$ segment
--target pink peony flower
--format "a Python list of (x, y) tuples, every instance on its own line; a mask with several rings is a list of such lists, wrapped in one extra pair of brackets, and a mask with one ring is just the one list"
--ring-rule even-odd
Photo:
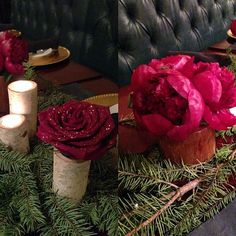
[(194, 75), (191, 79), (195, 87), (201, 94), (204, 100), (206, 105), (203, 118), (208, 123), (211, 128), (218, 130), (224, 130), (236, 124), (236, 117), (230, 113), (229, 108), (232, 108), (236, 106), (236, 88), (234, 84), (235, 79), (233, 73), (225, 68), (221, 68), (218, 63), (204, 63), (200, 62), (197, 65)]
[(212, 128), (218, 130), (226, 129), (236, 124), (236, 117), (229, 112), (229, 108), (236, 107), (236, 88), (234, 82), (235, 79), (233, 74), (225, 68), (221, 68), (218, 63), (204, 63), (202, 62), (195, 64), (193, 57), (180, 55), (163, 58), (159, 60), (155, 59), (151, 61), (148, 65), (141, 65), (133, 71), (131, 84), (133, 108), (136, 120), (138, 124), (157, 136), (166, 135), (171, 138), (178, 141), (184, 140), (190, 134), (201, 128), (201, 120), (205, 122)]
[[(148, 65), (142, 65), (137, 68), (132, 75), (132, 82), (131, 84), (133, 92), (133, 99), (132, 97), (134, 114), (137, 121), (140, 125), (155, 135), (166, 135), (175, 140), (183, 140), (188, 137), (191, 133), (199, 129), (200, 122), (202, 118), (204, 110), (204, 103), (201, 96), (197, 90), (195, 89), (190, 80), (180, 73), (176, 68), (182, 70), (186, 64), (191, 62), (192, 59), (188, 57), (184, 57), (184, 60), (175, 67), (172, 63), (174, 61), (172, 56), (171, 58), (169, 66), (164, 66), (163, 61), (159, 62), (157, 60), (153, 61)], [(179, 56), (176, 61), (182, 61)]]
[(5, 59), (5, 67), (6, 69), (10, 74), (21, 75), (25, 72), (22, 65), (24, 61), (28, 60), (28, 44), (24, 41), (20, 39), (15, 37), (11, 37), (2, 41), (0, 41), (0, 49), (1, 53)]
[(22, 64), (15, 64), (11, 61), (9, 57), (6, 57), (5, 60), (5, 67), (7, 71), (11, 74), (16, 75), (23, 75), (24, 73), (24, 68)]
[(8, 40), (15, 37), (15, 36), (8, 31), (1, 31), (0, 34), (0, 42), (5, 41), (3, 40)]

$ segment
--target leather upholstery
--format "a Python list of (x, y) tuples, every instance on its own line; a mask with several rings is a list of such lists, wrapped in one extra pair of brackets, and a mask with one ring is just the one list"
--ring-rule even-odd
[[(149, 62), (151, 58), (157, 58), (165, 56), (169, 50), (201, 51), (210, 45), (226, 37), (226, 32), (229, 26), (230, 19), (236, 16), (236, 0), (29, 0), (12, 0), (12, 20), (16, 27), (24, 33), (30, 40), (38, 40), (53, 37), (58, 37), (60, 44), (64, 45), (71, 50), (73, 59), (83, 64), (93, 68), (109, 77), (114, 78), (119, 74), (119, 84), (125, 84), (129, 83), (132, 70), (140, 64)], [(117, 25), (117, 6), (119, 10), (118, 17), (118, 28)]]
[(1, 0), (0, 3), (0, 24), (6, 24), (10, 23), (10, 16), (11, 8), (11, 4), (9, 0)]
[(164, 56), (171, 50), (200, 51), (220, 40), (226, 38), (226, 32), (229, 27), (230, 19), (236, 16), (236, 0), (118, 0), (119, 14), (118, 20), (119, 30), (119, 43), (118, 50), (119, 72), (120, 84), (125, 84), (129, 83), (132, 70), (140, 64), (149, 62), (153, 58), (159, 58)]
[(116, 0), (29, 0), (12, 0), (12, 20), (16, 28), (22, 31), (26, 38), (33, 40), (39, 40), (58, 37), (60, 44), (69, 48), (73, 59), (98, 71), (101, 72), (109, 77), (114, 78), (116, 74), (117, 64), (117, 54), (116, 45), (117, 32), (115, 23), (117, 18), (117, 7)]

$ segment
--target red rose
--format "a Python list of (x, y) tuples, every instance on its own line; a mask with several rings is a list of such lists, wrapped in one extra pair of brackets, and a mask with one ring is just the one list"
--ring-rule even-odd
[(204, 107), (204, 102), (199, 92), (194, 87), (190, 80), (184, 75), (192, 75), (193, 59), (187, 56), (175, 56), (160, 60), (152, 60), (149, 65), (141, 65), (133, 72), (131, 86), (133, 93), (133, 108), (136, 121), (143, 127), (155, 135), (166, 135), (171, 138), (179, 141), (184, 139), (193, 132), (198, 130), (203, 115)]
[(218, 63), (204, 63), (200, 62), (197, 65), (194, 75), (191, 80), (196, 88), (201, 94), (206, 104), (203, 119), (209, 124), (211, 128), (218, 130), (224, 130), (236, 124), (236, 116), (230, 113), (229, 108), (232, 108), (236, 106), (236, 88), (234, 84), (235, 79), (233, 73), (229, 71), (225, 68), (221, 68)]
[(60, 106), (51, 107), (41, 112), (38, 116), (40, 124), (38, 128), (37, 135), (41, 140), (51, 144), (64, 154), (77, 159), (94, 160), (100, 158), (109, 149), (115, 145), (116, 139), (116, 128), (108, 108), (102, 106), (94, 105), (84, 102), (79, 102), (75, 100), (70, 100), (70, 101)]

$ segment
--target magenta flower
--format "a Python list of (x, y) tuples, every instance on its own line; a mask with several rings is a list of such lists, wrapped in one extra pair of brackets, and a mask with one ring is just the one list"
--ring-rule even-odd
[(202, 120), (211, 128), (219, 130), (225, 129), (236, 124), (236, 117), (229, 112), (229, 108), (236, 107), (236, 89), (234, 83), (234, 75), (225, 68), (221, 68), (217, 63), (194, 63), (194, 58), (182, 55), (177, 55), (164, 58), (159, 60), (155, 59), (151, 61), (148, 65), (141, 65), (133, 71), (131, 86), (133, 92), (132, 99), (134, 112), (137, 123), (155, 135), (159, 136), (166, 135), (170, 138), (178, 141), (182, 141), (192, 133), (200, 129)]
[(236, 117), (228, 111), (229, 109), (236, 106), (236, 88), (234, 82), (235, 79), (233, 73), (225, 68), (221, 68), (218, 63), (204, 63), (200, 62), (197, 65), (194, 75), (191, 80), (196, 88), (201, 94), (204, 100), (206, 105), (203, 117), (210, 127), (217, 130), (224, 130), (236, 124)]

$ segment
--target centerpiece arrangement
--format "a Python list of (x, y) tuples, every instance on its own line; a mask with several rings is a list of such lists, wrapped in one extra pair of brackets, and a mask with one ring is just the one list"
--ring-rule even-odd
[(53, 187), (54, 191), (58, 191), (58, 194), (70, 198), (74, 203), (79, 203), (84, 195), (86, 190), (90, 165), (91, 160), (98, 160), (111, 148), (116, 144), (116, 131), (115, 124), (108, 108), (103, 106), (92, 104), (85, 102), (79, 102), (75, 100), (71, 100), (64, 104), (49, 108), (40, 112), (38, 116), (39, 120), (39, 125), (37, 135), (41, 140), (54, 146), (55, 147), (54, 154), (53, 181)]
[(174, 162), (179, 163), (182, 161), (189, 164), (195, 164), (209, 160), (214, 155), (215, 149), (215, 141), (214, 130), (225, 130), (236, 124), (236, 116), (230, 112), (230, 108), (236, 107), (236, 91), (234, 74), (224, 67), (220, 67), (218, 63), (203, 63), (205, 62), (194, 63), (194, 58), (186, 55), (179, 55), (175, 56), (170, 56), (159, 60), (155, 59), (151, 61), (148, 65), (140, 65), (134, 72), (132, 76), (131, 88), (132, 92), (132, 105), (135, 118), (139, 126), (153, 134), (159, 140), (159, 144), (166, 157)]

